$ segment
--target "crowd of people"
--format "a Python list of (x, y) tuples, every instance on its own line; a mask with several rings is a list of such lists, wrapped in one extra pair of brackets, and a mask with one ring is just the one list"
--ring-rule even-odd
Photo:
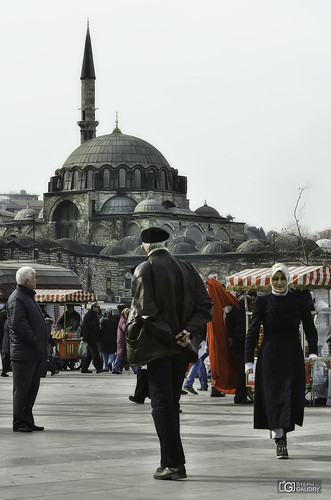
[[(304, 295), (289, 289), (290, 276), (286, 265), (275, 263), (270, 272), (271, 292), (257, 296), (255, 292), (247, 298), (230, 294), (215, 280), (208, 280), (206, 286), (193, 266), (171, 255), (167, 247), (168, 233), (160, 228), (149, 228), (142, 232), (142, 249), (147, 258), (132, 271), (132, 302), (130, 308), (121, 305), (115, 310), (102, 311), (98, 302), (93, 303), (82, 319), (72, 304), (68, 305), (65, 313), (57, 323), (57, 327), (73, 332), (79, 330), (86, 350), (81, 366), (81, 373), (92, 373), (91, 362), (97, 373), (112, 372), (115, 376), (131, 366), (137, 375), (136, 391), (128, 398), (134, 403), (143, 404), (148, 397), (151, 401), (152, 415), (160, 446), (161, 459), (153, 477), (160, 480), (175, 480), (186, 478), (185, 457), (180, 434), (180, 397), (198, 396), (199, 391), (208, 391), (211, 380), (210, 396), (224, 398), (227, 393), (234, 394), (234, 404), (243, 405), (254, 404), (247, 392), (246, 376), (252, 373), (256, 347), (263, 327), (263, 340), (260, 346), (255, 372), (254, 415), (253, 428), (269, 430), (270, 437), (276, 441), (276, 458), (288, 458), (287, 436), (297, 425), (302, 426), (305, 400), (305, 361), (300, 342), (299, 325), (302, 320), (307, 340), (309, 360), (312, 364), (317, 357), (317, 333), (308, 303)], [(50, 334), (53, 320), (34, 299), (37, 277), (34, 268), (24, 266), (16, 272), (17, 287), (0, 313), (2, 376), (6, 378), (11, 369), (13, 378), (13, 430), (17, 432), (43, 431), (34, 421), (33, 408), (39, 388), (40, 379), (49, 369), (52, 375), (58, 373), (54, 360), (54, 342)], [(246, 309), (252, 313), (247, 330)], [(194, 387), (195, 380), (199, 380), (198, 392)], [(218, 369), (221, 355), (222, 370)], [(207, 358), (211, 366), (206, 367)]]

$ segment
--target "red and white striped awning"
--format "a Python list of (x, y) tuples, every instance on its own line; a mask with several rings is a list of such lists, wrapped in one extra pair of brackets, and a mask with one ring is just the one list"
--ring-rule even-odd
[[(293, 267), (288, 267), (290, 274), (290, 287), (295, 288), (327, 288), (331, 287), (331, 268), (324, 266), (307, 266)], [(259, 268), (257, 269), (247, 269), (241, 272), (232, 275), (226, 278), (226, 288), (230, 290), (240, 291), (251, 290), (259, 290), (264, 291), (270, 289), (270, 268)]]
[(41, 289), (36, 291), (35, 300), (42, 303), (55, 303), (76, 302), (80, 303), (93, 302), (97, 301), (97, 297), (95, 293), (89, 292), (82, 290), (62, 290), (60, 289), (52, 290)]

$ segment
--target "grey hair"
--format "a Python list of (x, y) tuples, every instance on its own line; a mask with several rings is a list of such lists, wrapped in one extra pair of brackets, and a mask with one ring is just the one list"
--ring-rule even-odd
[(16, 273), (16, 281), (18, 285), (25, 285), (26, 280), (29, 279), (36, 274), (36, 270), (29, 266), (24, 266), (20, 268), (19, 268)]
[(162, 241), (164, 242), (160, 242), (148, 243), (143, 242), (142, 245), (147, 253), (148, 253), (153, 250), (157, 248), (167, 248), (166, 243), (166, 242)]

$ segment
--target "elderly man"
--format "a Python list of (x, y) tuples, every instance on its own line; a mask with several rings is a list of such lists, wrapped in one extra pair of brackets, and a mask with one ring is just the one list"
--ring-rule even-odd
[(147, 363), (147, 368), (153, 419), (160, 442), (161, 454), (161, 462), (154, 475), (154, 479), (176, 480), (186, 477), (185, 458), (180, 435), (179, 414), (179, 402), (183, 380), (190, 361), (197, 361), (197, 347), (200, 341), (199, 333), (212, 316), (212, 303), (203, 282), (193, 266), (173, 257), (167, 250), (168, 233), (161, 228), (150, 228), (142, 231), (142, 248), (148, 258), (135, 268), (132, 279), (132, 289), (133, 297), (126, 330), (128, 362), (132, 365), (143, 365)]
[(31, 267), (25, 266), (18, 269), (16, 276), (16, 289), (10, 296), (7, 303), (8, 324), (10, 341), (10, 354), (13, 376), (13, 431), (22, 432), (41, 431), (45, 428), (35, 425), (32, 411), (39, 388), (42, 362), (47, 359), (47, 329), (44, 316), (38, 304), (34, 299), (36, 283), (36, 271)]

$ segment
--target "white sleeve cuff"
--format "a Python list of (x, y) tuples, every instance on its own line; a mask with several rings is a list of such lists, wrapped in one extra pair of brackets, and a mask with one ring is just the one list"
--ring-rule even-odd
[(308, 358), (308, 362), (309, 361), (312, 359), (314, 359), (318, 357), (316, 354), (312, 353), (311, 353)]
[(249, 370), (253, 370), (254, 364), (252, 362), (248, 362), (246, 363), (245, 364), (245, 373)]

